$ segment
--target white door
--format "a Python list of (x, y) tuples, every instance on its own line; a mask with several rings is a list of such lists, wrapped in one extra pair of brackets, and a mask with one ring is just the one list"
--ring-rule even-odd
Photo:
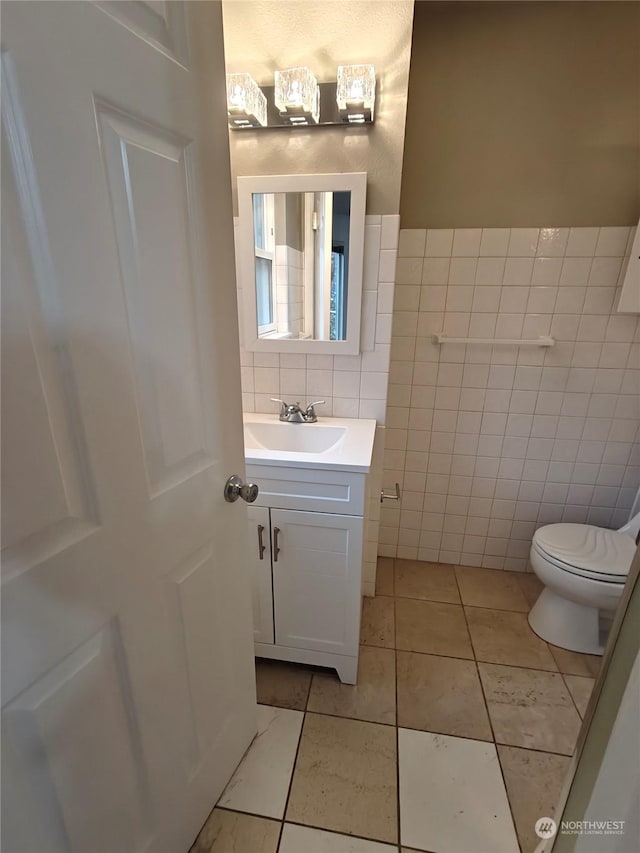
[(220, 4), (5, 2), (2, 9), (3, 138), (2, 177), (3, 579), (2, 598), (3, 850), (19, 851), (172, 851), (186, 851), (253, 736), (256, 727), (245, 507), (222, 500), (226, 476), (244, 471)]
[(271, 564), (271, 544), (269, 508), (250, 506), (248, 510), (248, 527), (249, 561), (251, 576), (254, 632), (254, 641), (262, 643), (273, 644), (274, 639), (272, 577)]
[(358, 654), (361, 599), (361, 577), (363, 518), (358, 517), (300, 511), (272, 509), (273, 587), (276, 644), (285, 646), (353, 656)]

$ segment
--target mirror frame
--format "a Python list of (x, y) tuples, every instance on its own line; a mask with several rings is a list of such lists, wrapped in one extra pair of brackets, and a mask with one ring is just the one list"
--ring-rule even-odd
[[(239, 219), (238, 237), (237, 272), (243, 310), (244, 349), (251, 351), (293, 353), (357, 355), (360, 351), (360, 333), (363, 274), (366, 197), (366, 172), (304, 175), (241, 176), (237, 178)], [(311, 339), (268, 339), (258, 337), (255, 292), (255, 266), (252, 194), (298, 192), (324, 192), (351, 192), (351, 206), (349, 230), (349, 261), (346, 341), (323, 341)]]

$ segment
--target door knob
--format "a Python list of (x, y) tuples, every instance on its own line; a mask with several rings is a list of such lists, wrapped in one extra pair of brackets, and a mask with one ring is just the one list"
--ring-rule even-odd
[(237, 475), (231, 475), (225, 483), (224, 492), (224, 497), (227, 502), (235, 502), (238, 498), (242, 498), (246, 502), (250, 503), (254, 502), (257, 498), (259, 491), (258, 485), (251, 483), (244, 483), (242, 479)]

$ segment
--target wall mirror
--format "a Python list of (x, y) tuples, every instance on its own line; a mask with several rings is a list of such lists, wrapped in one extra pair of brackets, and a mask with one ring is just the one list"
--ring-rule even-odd
[(239, 233), (238, 270), (244, 316), (244, 345), (248, 350), (281, 352), (355, 354), (359, 352), (365, 216), (366, 173), (345, 173), (341, 174), (238, 177)]

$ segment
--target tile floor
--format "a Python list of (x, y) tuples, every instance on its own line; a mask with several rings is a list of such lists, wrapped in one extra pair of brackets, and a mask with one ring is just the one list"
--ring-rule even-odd
[(440, 853), (532, 853), (538, 840), (532, 829), (537, 817), (552, 814), (600, 663), (600, 658), (560, 650), (540, 640), (530, 629), (525, 615), (541, 589), (535, 576), (493, 570), (379, 558), (376, 598), (364, 599), (358, 686), (342, 685), (333, 671), (271, 661), (256, 661), (259, 725), (257, 736), (195, 842), (192, 853)]

